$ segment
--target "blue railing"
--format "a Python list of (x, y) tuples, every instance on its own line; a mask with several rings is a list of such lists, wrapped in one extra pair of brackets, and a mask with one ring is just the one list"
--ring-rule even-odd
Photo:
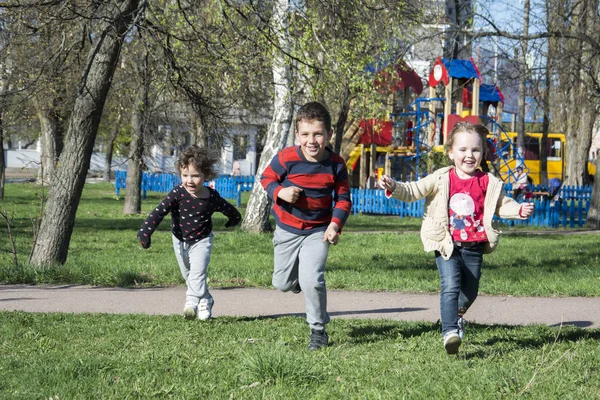
[[(511, 226), (562, 227), (581, 227), (585, 225), (587, 214), (589, 209), (592, 190), (591, 186), (562, 186), (558, 193), (554, 193), (550, 188), (539, 185), (532, 188), (535, 197), (531, 200), (535, 205), (534, 214), (526, 220), (513, 220), (495, 219), (504, 224)], [(425, 200), (408, 203), (392, 198), (386, 198), (383, 190), (369, 189), (351, 189), (352, 201), (352, 214), (362, 213), (386, 215), (397, 215), (401, 217), (423, 217)], [(507, 195), (512, 196), (512, 185), (506, 184)], [(520, 197), (518, 201), (524, 201)]]
[[(214, 180), (214, 187), (223, 198), (236, 200), (238, 208), (241, 204), (241, 196), (243, 191), (251, 191), (254, 183), (254, 176), (220, 176)], [(141, 186), (142, 196), (145, 200), (148, 191), (166, 193), (172, 190), (176, 186), (181, 184), (180, 176), (176, 174), (164, 174), (143, 172)], [(115, 185), (116, 195), (119, 196), (121, 189), (126, 188), (126, 171), (121, 170), (117, 170), (115, 174)], [(208, 185), (209, 181), (204, 184)]]
[(422, 217), (424, 212), (425, 200), (420, 200), (415, 202), (407, 203), (394, 198), (387, 198), (383, 190), (369, 189), (359, 189), (351, 188), (352, 206), (351, 211), (353, 214), (362, 213), (390, 215), (397, 215), (401, 217)]
[[(564, 227), (581, 227), (585, 224), (592, 194), (592, 186), (563, 186), (559, 188), (537, 185), (529, 187), (534, 196), (531, 201), (535, 204), (534, 214), (526, 220), (506, 220), (495, 218), (502, 223), (511, 226)], [(371, 189), (351, 189), (352, 203), (352, 214), (363, 213), (385, 215), (395, 215), (401, 217), (422, 217), (424, 213), (425, 200), (407, 203), (394, 198), (386, 198), (383, 190)], [(216, 189), (223, 198), (235, 200), (238, 208), (241, 204), (241, 196), (243, 192), (252, 190), (254, 182), (254, 176), (221, 176), (214, 181)], [(166, 193), (181, 182), (179, 176), (175, 174), (152, 174), (144, 171), (142, 179), (142, 194), (145, 199), (147, 191)], [(120, 190), (126, 186), (126, 171), (116, 170), (116, 194), (120, 195)], [(505, 189), (508, 195), (512, 197), (512, 184), (506, 184)], [(522, 202), (522, 195), (518, 200)]]

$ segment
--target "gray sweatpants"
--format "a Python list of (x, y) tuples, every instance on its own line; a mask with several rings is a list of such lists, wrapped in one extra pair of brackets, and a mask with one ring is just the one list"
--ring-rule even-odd
[(324, 231), (306, 235), (294, 234), (277, 227), (274, 233), (273, 241), (274, 249), (274, 271), (271, 283), (278, 289), (285, 292), (290, 290), (299, 282), (305, 297), (307, 321), (311, 329), (323, 330), (330, 319), (327, 310), (327, 302), (326, 287), (324, 275), (329, 246), (329, 242), (323, 243)]
[(174, 235), (172, 236), (175, 255), (183, 277), (186, 282), (187, 287), (186, 296), (186, 306), (196, 307), (202, 298), (211, 299), (212, 297), (208, 290), (207, 279), (207, 271), (210, 260), (213, 238), (212, 232), (210, 236), (195, 243), (189, 244), (178, 240)]

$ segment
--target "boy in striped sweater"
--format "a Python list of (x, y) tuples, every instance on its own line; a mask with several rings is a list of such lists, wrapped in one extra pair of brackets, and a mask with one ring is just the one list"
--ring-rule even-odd
[(347, 168), (343, 159), (326, 147), (332, 135), (331, 118), (327, 109), (319, 102), (310, 102), (301, 107), (297, 113), (296, 138), (298, 145), (284, 149), (277, 154), (262, 174), (261, 183), (273, 203), (273, 214), (276, 220), (276, 228), (273, 239), (274, 249), (274, 271), (272, 281), (274, 286), (281, 291), (304, 292), (306, 305), (307, 321), (311, 329), (309, 351), (328, 346), (329, 342), (324, 326), (330, 321), (326, 308), (326, 288), (324, 274), (329, 245), (337, 245), (340, 232), (350, 213), (351, 203)]

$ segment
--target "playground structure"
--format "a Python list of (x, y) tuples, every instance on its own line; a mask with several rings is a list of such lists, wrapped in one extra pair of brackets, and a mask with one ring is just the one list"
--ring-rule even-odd
[[(346, 131), (342, 143), (342, 154), (352, 175), (352, 185), (360, 187), (372, 187), (375, 178), (385, 173), (400, 181), (417, 180), (430, 172), (435, 166), (435, 154), (443, 156), (443, 146), (452, 128), (459, 120), (486, 126), (490, 132), (488, 139), (488, 155), (490, 169), (507, 182), (514, 182), (517, 174), (515, 168), (522, 164), (528, 174), (530, 167), (524, 163), (523, 156), (515, 149), (514, 136), (507, 133), (498, 122), (501, 118), (504, 99), (500, 89), (495, 85), (482, 85), (478, 69), (473, 60), (451, 60), (438, 57), (434, 63), (428, 78), (429, 88), (428, 97), (416, 97), (422, 93), (422, 85), (415, 84), (421, 78), (403, 62), (397, 62), (396, 67), (400, 79), (390, 85), (388, 77), (383, 78), (391, 95), (393, 108), (388, 121), (366, 120), (353, 122)], [(410, 88), (416, 98), (410, 103)], [(492, 105), (494, 110), (493, 114), (488, 116)]]

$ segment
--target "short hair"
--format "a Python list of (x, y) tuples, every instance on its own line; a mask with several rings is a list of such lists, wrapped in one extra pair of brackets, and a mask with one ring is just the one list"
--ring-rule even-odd
[(471, 123), (462, 121), (456, 123), (448, 136), (447, 140), (445, 144), (446, 155), (451, 148), (454, 142), (455, 135), (459, 133), (471, 133), (476, 134), (480, 137), (481, 141), (482, 153), (484, 157), (481, 162), (485, 162), (485, 155), (487, 152), (487, 134), (489, 133), (488, 129), (484, 126), (479, 124), (473, 125)]
[(214, 170), (214, 166), (219, 162), (219, 158), (210, 152), (208, 149), (202, 148), (196, 145), (192, 145), (183, 151), (180, 155), (178, 160), (176, 161), (175, 166), (178, 172), (181, 173), (182, 169), (187, 168), (191, 165), (203, 174), (205, 180), (212, 180), (217, 176), (217, 172)]
[(296, 115), (296, 130), (297, 130), (299, 122), (303, 120), (308, 121), (320, 121), (324, 123), (326, 131), (329, 132), (331, 129), (331, 117), (329, 112), (325, 106), (320, 103), (315, 101), (304, 104), (298, 111)]

